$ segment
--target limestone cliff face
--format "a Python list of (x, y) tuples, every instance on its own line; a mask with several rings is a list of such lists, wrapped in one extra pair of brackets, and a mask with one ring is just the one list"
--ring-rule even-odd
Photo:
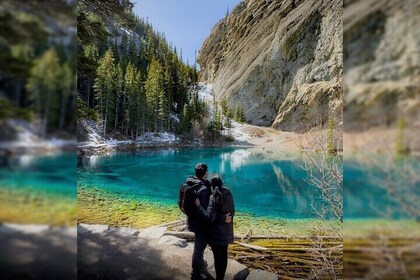
[(200, 50), (198, 60), (201, 67), (201, 80), (213, 83), (216, 96), (220, 99), (226, 97), (229, 106), (233, 109), (237, 106), (243, 107), (247, 122), (257, 125), (270, 126), (289, 131), (303, 131), (322, 124), (331, 116), (341, 123), (342, 115), (343, 50), (342, 45), (343, 25), (342, 0), (294, 0), (249, 0), (241, 3), (225, 18), (216, 24)]
[(419, 119), (420, 113), (420, 2), (415, 0), (400, 1), (378, 0), (345, 1), (344, 18), (344, 70), (345, 76), (344, 83), (345, 93), (344, 98), (345, 104), (344, 119), (345, 129), (349, 130), (360, 129), (381, 125), (393, 125), (398, 117), (402, 116), (411, 123)]

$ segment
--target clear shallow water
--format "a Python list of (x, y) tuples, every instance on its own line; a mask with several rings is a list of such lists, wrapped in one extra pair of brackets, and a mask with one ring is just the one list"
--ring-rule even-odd
[(186, 177), (194, 173), (194, 167), (197, 162), (204, 161), (209, 165), (209, 176), (219, 173), (234, 195), (236, 210), (262, 216), (272, 216), (288, 218), (309, 218), (314, 217), (311, 210), (311, 203), (316, 204), (317, 192), (305, 182), (306, 175), (299, 165), (297, 158), (284, 155), (275, 156), (264, 151), (259, 152), (249, 149), (219, 148), (209, 148), (207, 149), (179, 149), (151, 151), (144, 151), (136, 153), (118, 153), (107, 156), (90, 156), (82, 159), (78, 171), (78, 184), (102, 189), (132, 199), (146, 199), (153, 202), (171, 204), (176, 205), (177, 196), (180, 184), (185, 181)]
[[(275, 155), (262, 150), (255, 153), (255, 149), (222, 148), (210, 149), (192, 150), (185, 149), (151, 150), (134, 153), (119, 153), (108, 155), (85, 157), (80, 160), (76, 176), (76, 154), (59, 154), (39, 156), (26, 155), (3, 159), (0, 163), (0, 188), (38, 190), (54, 195), (66, 196), (72, 198), (76, 198), (76, 177), (80, 185), (99, 188), (126, 198), (175, 205), (179, 186), (189, 174), (193, 174), (195, 162), (204, 161), (209, 165), (210, 174), (220, 173), (226, 184), (234, 193), (237, 210), (263, 216), (271, 216), (289, 218), (313, 218), (311, 203), (317, 205), (317, 193), (305, 180), (307, 176), (299, 165), (299, 156), (283, 154)], [(377, 218), (402, 218), (407, 217), (398, 204), (384, 189), (377, 186), (378, 182), (372, 182), (372, 178), (382, 178), (384, 174), (376, 170), (367, 170), (366, 166), (355, 160), (346, 160), (344, 166), (344, 219)], [(420, 186), (416, 183), (413, 195), (420, 197)], [(417, 161), (416, 168), (420, 169)]]
[(50, 155), (23, 155), (5, 158), (1, 158), (0, 173), (0, 188), (8, 188), (18, 190), (41, 191), (53, 195), (58, 195), (71, 198), (76, 198), (77, 191), (76, 184), (77, 173), (76, 170), (76, 162), (77, 158), (75, 154), (54, 154)]
[[(376, 156), (374, 160), (365, 158), (361, 160), (369, 162), (376, 162), (373, 167), (353, 158), (346, 158), (343, 170), (344, 176), (343, 188), (344, 192), (343, 211), (345, 219), (366, 219), (375, 218), (392, 219), (396, 220), (408, 218), (416, 218), (409, 214), (402, 205), (403, 204), (410, 208), (418, 207), (411, 204), (420, 197), (420, 182), (413, 180), (413, 176), (405, 174), (401, 176), (401, 172), (407, 172), (407, 167), (410, 172), (419, 174), (420, 170), (420, 164), (416, 159), (404, 158), (404, 163), (396, 161), (392, 162), (388, 158)], [(394, 189), (395, 192), (387, 191)], [(400, 167), (404, 164), (404, 168)]]

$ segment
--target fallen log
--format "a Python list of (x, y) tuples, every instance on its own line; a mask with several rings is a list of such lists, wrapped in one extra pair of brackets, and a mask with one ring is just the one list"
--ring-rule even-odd
[(260, 251), (268, 251), (269, 249), (265, 247), (254, 245), (244, 243), (240, 242), (235, 242), (235, 244), (238, 244), (244, 247), (255, 250)]
[[(234, 237), (238, 240), (243, 240), (244, 236), (245, 237), (249, 240), (256, 239), (284, 239), (288, 240), (292, 239), (311, 239), (311, 237), (295, 237), (291, 238), (290, 236), (276, 235), (250, 235), (248, 236), (239, 234), (235, 234)], [(163, 234), (166, 235), (170, 235), (185, 239), (191, 240), (195, 237), (193, 232), (179, 231), (167, 231)], [(332, 236), (330, 237), (324, 237), (322, 238), (329, 239), (333, 239), (337, 237)], [(165, 225), (161, 225), (159, 226), (163, 226)]]
[(165, 231), (163, 235), (169, 235), (184, 239), (189, 240), (194, 240), (195, 238), (195, 234), (192, 232), (187, 232), (169, 231)]

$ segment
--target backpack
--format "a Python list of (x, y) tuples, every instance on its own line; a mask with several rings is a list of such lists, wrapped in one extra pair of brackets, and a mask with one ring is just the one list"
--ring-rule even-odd
[(178, 198), (178, 205), (181, 211), (188, 216), (190, 216), (196, 208), (195, 201), (196, 198), (198, 197), (196, 187), (201, 185), (203, 184), (188, 185), (187, 183), (183, 183), (180, 187)]
[(232, 194), (228, 188), (224, 188), (215, 187), (214, 192), (213, 190), (213, 195), (216, 207), (216, 211), (225, 214), (230, 212), (233, 216), (234, 214), (234, 205), (233, 198)]

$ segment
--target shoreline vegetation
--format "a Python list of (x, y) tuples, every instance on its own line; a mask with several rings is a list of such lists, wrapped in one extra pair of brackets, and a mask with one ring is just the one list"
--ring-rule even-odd
[[(139, 229), (155, 226), (184, 219), (175, 202), (171, 205), (124, 197), (91, 187), (79, 186), (77, 195), (78, 203), (78, 223), (97, 224), (106, 224), (110, 226), (131, 227)], [(313, 218), (301, 219), (291, 219), (266, 216), (258, 216), (239, 211), (235, 217), (235, 233), (239, 235), (252, 233), (254, 235), (279, 235), (292, 238), (297, 237), (305, 238), (319, 235), (328, 236), (335, 236), (333, 231), (320, 233), (316, 231), (321, 225), (323, 229), (330, 229), (341, 226), (337, 221), (325, 221)], [(390, 220), (377, 218), (369, 219), (345, 219), (343, 233), (346, 238), (373, 238), (383, 235), (395, 238), (420, 238), (420, 231), (416, 221), (410, 219), (398, 220)]]
[(77, 206), (76, 195), (73, 196), (61, 194), (49, 193), (45, 191), (41, 191), (34, 188), (20, 188), (18, 189), (0, 186), (0, 201), (3, 201), (0, 205), (0, 222), (7, 222), (23, 224), (48, 224), (49, 226), (68, 227), (75, 226), (77, 222)]
[[(259, 217), (239, 212), (235, 215), (235, 230), (236, 242), (229, 247), (229, 257), (234, 259), (252, 269), (260, 269), (273, 272), (283, 279), (300, 279), (307, 278), (315, 271), (324, 271), (325, 263), (320, 257), (326, 257), (329, 266), (333, 266), (336, 273), (343, 276), (342, 259), (348, 269), (343, 275), (358, 277), (367, 271), (374, 262), (379, 267), (383, 267), (382, 257), (375, 257), (379, 244), (385, 246), (386, 252), (390, 257), (396, 257), (400, 261), (389, 266), (393, 269), (402, 262), (413, 263), (419, 256), (413, 249), (420, 240), (420, 230), (416, 221), (410, 220), (392, 221), (384, 219), (376, 219), (344, 220), (344, 234), (346, 250), (349, 254), (343, 256), (343, 238), (333, 233), (332, 228), (341, 229), (342, 224), (337, 221), (330, 221), (311, 219), (286, 219), (271, 217)], [(104, 224), (117, 227), (129, 227), (140, 229), (166, 224), (179, 220), (182, 216), (175, 203), (171, 205), (159, 204), (127, 198), (89, 187), (78, 186), (78, 223), (97, 224)], [(169, 231), (184, 239), (191, 240), (191, 233), (185, 232), (185, 223), (167, 227)], [(411, 275), (418, 275), (419, 271), (413, 266), (407, 266), (407, 272)], [(267, 237), (255, 238), (262, 235)], [(328, 256), (323, 253), (328, 252)]]
[[(112, 226), (120, 226), (125, 227), (129, 226), (139, 229), (177, 221), (185, 218), (176, 205), (176, 201), (171, 205), (124, 197), (91, 187), (78, 186), (78, 222), (90, 224), (106, 224)], [(321, 222), (327, 224), (335, 224), (331, 222), (320, 221), (316, 219), (290, 219), (271, 217), (264, 217), (242, 212), (237, 212), (235, 219), (235, 233), (240, 234), (246, 234), (250, 232), (256, 235), (273, 235), (296, 236), (307, 237), (313, 234), (312, 230)], [(331, 231), (329, 235), (334, 234)]]

